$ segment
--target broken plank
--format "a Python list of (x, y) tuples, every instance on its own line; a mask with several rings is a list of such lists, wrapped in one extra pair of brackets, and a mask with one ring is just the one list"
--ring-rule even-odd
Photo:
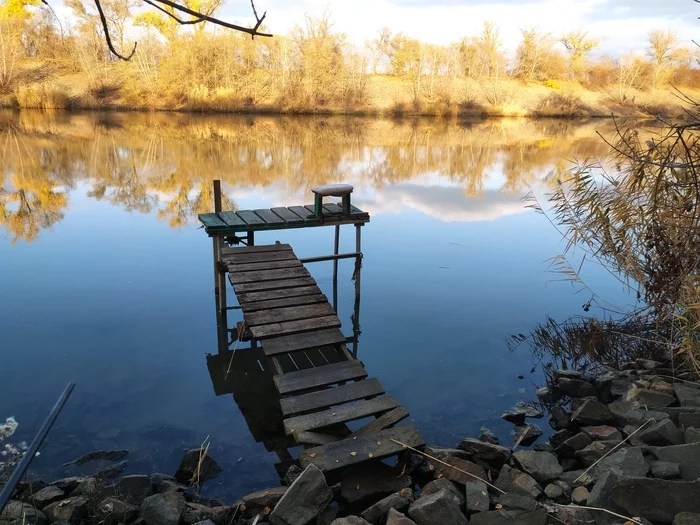
[(231, 247), (222, 249), (222, 254), (229, 254), (233, 255), (254, 253), (286, 251), (292, 251), (292, 247), (288, 244), (275, 243), (275, 244), (255, 246)]
[(310, 286), (302, 286), (291, 288), (265, 291), (251, 292), (240, 292), (236, 295), (239, 301), (242, 305), (245, 303), (280, 299), (321, 293), (320, 289), (315, 284)]
[(295, 254), (291, 251), (280, 251), (276, 252), (268, 252), (239, 254), (232, 254), (222, 253), (222, 259), (225, 264), (242, 264), (270, 262), (289, 260), (298, 260)]
[(317, 445), (325, 445), (333, 442), (338, 441), (339, 438), (330, 435), (317, 433), (313, 432), (300, 432), (295, 434), (294, 438), (297, 443), (301, 443)]
[(275, 355), (308, 348), (312, 348), (343, 343), (347, 340), (340, 330), (336, 329), (329, 329), (291, 335), (276, 337), (267, 339), (261, 343), (264, 351), (267, 356)]
[(271, 290), (316, 285), (315, 281), (311, 276), (289, 279), (285, 279), (269, 281), (236, 284), (233, 286), (234, 290), (237, 294), (241, 293)]
[[(389, 411), (399, 406), (398, 401), (392, 396), (384, 396), (350, 405), (343, 405), (334, 407), (326, 410), (304, 415), (297, 416), (284, 420), (284, 427), (286, 435), (292, 435), (298, 431), (307, 431), (325, 427), (332, 424), (349, 422)], [(315, 368), (312, 370), (319, 370), (319, 368)]]
[(312, 410), (323, 409), (336, 405), (373, 397), (378, 396), (384, 393), (384, 389), (376, 378), (371, 378), (335, 387), (292, 397), (282, 398), (280, 401), (283, 415), (286, 416), (293, 414), (298, 414)]
[(354, 439), (345, 439), (322, 446), (310, 448), (299, 452), (299, 459), (303, 469), (312, 463), (323, 472), (339, 469), (365, 461), (371, 458), (377, 460), (395, 455), (406, 450), (399, 442), (414, 448), (419, 448), (425, 445), (423, 438), (412, 425), (403, 425), (394, 428), (381, 431)]
[(284, 268), (290, 268), (302, 266), (302, 262), (297, 259), (295, 259), (276, 261), (268, 261), (248, 263), (238, 263), (228, 262), (225, 258), (223, 262), (227, 264), (229, 272), (238, 272), (249, 271), (266, 270)]
[(299, 267), (283, 268), (266, 270), (242, 271), (234, 267), (234, 271), (229, 271), (229, 281), (233, 284), (249, 283), (276, 280), (297, 278), (301, 277), (305, 277), (310, 275), (307, 269), (303, 267)]
[(304, 219), (298, 215), (288, 208), (282, 207), (275, 207), (270, 209), (281, 218), (287, 222), (287, 224), (300, 224), (304, 222)]
[(367, 372), (360, 361), (353, 360), (302, 371), (288, 373), (284, 375), (273, 377), (274, 381), (279, 393), (283, 395), (351, 380), (355, 380), (367, 377)]
[(351, 437), (357, 437), (383, 430), (392, 426), (409, 416), (408, 411), (402, 406), (400, 406), (386, 413), (354, 432)]
[(328, 315), (330, 316), (316, 317), (316, 318), (274, 323), (262, 325), (254, 326), (250, 328), (252, 335), (257, 339), (262, 339), (282, 335), (299, 333), (312, 331), (325, 328), (337, 328), (341, 326), (341, 322), (336, 315)]
[(319, 303), (327, 302), (327, 297), (322, 294), (317, 294), (313, 295), (310, 295), (276, 299), (264, 301), (246, 302), (242, 305), (242, 309), (245, 314), (252, 312), (297, 306)]
[(285, 308), (269, 310), (264, 310), (245, 314), (246, 324), (251, 327), (276, 323), (329, 316), (335, 315), (335, 312), (330, 304), (328, 302), (315, 304), (297, 306)]
[(229, 227), (234, 228), (245, 227), (246, 223), (232, 211), (228, 211), (226, 212), (219, 212), (218, 215), (221, 219)]
[(268, 209), (255, 209), (254, 212), (257, 215), (262, 219), (268, 224), (275, 225), (281, 225), (286, 223), (279, 215), (275, 214), (272, 210)]

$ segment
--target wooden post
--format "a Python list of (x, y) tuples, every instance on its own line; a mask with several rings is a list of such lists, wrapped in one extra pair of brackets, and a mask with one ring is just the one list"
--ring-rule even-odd
[(361, 274), (361, 270), (362, 260), (363, 256), (361, 250), (361, 225), (357, 223), (356, 228), (356, 253), (359, 253), (356, 257), (355, 270), (354, 274), (355, 282), (355, 293), (358, 298), (360, 294)]
[(357, 359), (360, 330), (359, 316), (360, 310), (360, 296), (358, 293), (355, 297), (353, 312), (352, 318), (351, 318), (353, 330), (353, 348), (352, 353), (353, 357)]
[[(213, 236), (214, 263), (215, 289), (217, 317), (217, 326), (219, 349), (219, 353), (225, 353), (228, 349), (228, 337), (227, 306), (225, 274), (226, 272), (221, 263), (221, 250), (223, 242), (223, 237)], [(220, 180), (213, 180), (213, 191), (214, 210), (217, 214), (222, 211), (222, 206), (221, 185)]]
[[(334, 255), (339, 255), (339, 245), (340, 225), (336, 225), (335, 228), (334, 251)], [(337, 281), (338, 275), (338, 259), (334, 259), (334, 266), (333, 277), (334, 281)]]
[(247, 232), (247, 238), (246, 242), (247, 246), (254, 246), (254, 232), (255, 231), (251, 230)]

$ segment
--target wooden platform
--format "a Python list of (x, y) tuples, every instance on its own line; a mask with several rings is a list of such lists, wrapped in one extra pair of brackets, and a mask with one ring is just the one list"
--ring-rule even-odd
[[(370, 378), (362, 362), (354, 358), (346, 346), (346, 339), (340, 330), (341, 321), (310, 275), (287, 244), (222, 249), (221, 257), (243, 312), (244, 321), (253, 338), (260, 344), (274, 376), (273, 381), (280, 398), (283, 432), (297, 443), (309, 448), (298, 455), (302, 467), (313, 464), (326, 473), (365, 461), (380, 459), (400, 453), (405, 449), (393, 440), (415, 447), (424, 446), (423, 438), (412, 425), (394, 426), (409, 415), (394, 397), (385, 395), (384, 389), (376, 378)], [(353, 425), (354, 431), (347, 424), (358, 421), (364, 422)], [(283, 208), (292, 212), (294, 208)]]

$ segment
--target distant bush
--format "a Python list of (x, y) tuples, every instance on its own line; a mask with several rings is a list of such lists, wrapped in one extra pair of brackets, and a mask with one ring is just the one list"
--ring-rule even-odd
[(21, 86), (17, 89), (16, 96), (18, 105), (22, 108), (43, 109), (65, 109), (69, 107), (70, 103), (70, 98), (64, 91), (56, 86), (45, 83), (31, 85)]
[(545, 86), (551, 89), (558, 90), (562, 89), (562, 85), (560, 81), (552, 79), (549, 79), (544, 82)]
[(588, 109), (579, 96), (573, 93), (551, 93), (539, 102), (535, 110), (535, 114), (543, 116), (576, 116), (586, 114)]

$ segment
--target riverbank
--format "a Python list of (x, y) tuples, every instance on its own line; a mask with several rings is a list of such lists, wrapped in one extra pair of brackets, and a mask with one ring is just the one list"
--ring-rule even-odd
[[(623, 364), (620, 371), (609, 370), (595, 377), (569, 370), (554, 371), (552, 384), (537, 390), (538, 405), (522, 402), (501, 416), (512, 424), (516, 444), (512, 449), (500, 445), (497, 437), (485, 428), (478, 438), (465, 438), (454, 449), (428, 445), (422, 452), (410, 451), (392, 467), (380, 462), (345, 471), (336, 479), (326, 479), (313, 465), (303, 471), (292, 465), (280, 485), (225, 501), (201, 496), (197, 488), (222, 471), (204, 449), (187, 450), (174, 477), (159, 473), (127, 476), (115, 483), (109, 482), (124, 469), (124, 461), (107, 466), (92, 476), (66, 478), (47, 484), (37, 481), (23, 483), (0, 519), (1, 524), (91, 523), (165, 525), (225, 525), (269, 522), (273, 525), (367, 525), (400, 525), (528, 523), (544, 525), (549, 522), (610, 524), (619, 522), (692, 524), (700, 521), (700, 383), (673, 382), (670, 364), (640, 359)], [(97, 460), (122, 460), (127, 451), (102, 451), (78, 458), (74, 463), (81, 464)], [(543, 430), (527, 420), (543, 418), (545, 407), (554, 432), (546, 442), (536, 443)]]

